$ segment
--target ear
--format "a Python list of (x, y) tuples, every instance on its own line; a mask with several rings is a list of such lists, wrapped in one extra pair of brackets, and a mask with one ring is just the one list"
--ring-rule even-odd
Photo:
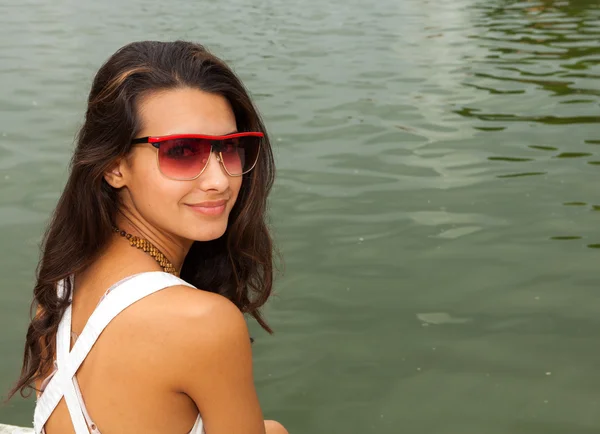
[(124, 175), (123, 177), (124, 169), (124, 159), (119, 159), (113, 164), (109, 170), (104, 173), (104, 178), (108, 184), (114, 188), (119, 189), (126, 185)]

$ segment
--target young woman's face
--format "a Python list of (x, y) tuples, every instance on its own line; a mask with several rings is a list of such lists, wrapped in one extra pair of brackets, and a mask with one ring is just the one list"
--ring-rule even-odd
[[(127, 159), (124, 177), (131, 199), (132, 204), (142, 217), (152, 225), (189, 240), (204, 241), (216, 239), (223, 235), (227, 227), (229, 214), (236, 201), (242, 182), (242, 176), (230, 177), (219, 162), (215, 153), (211, 153), (208, 164), (200, 176), (192, 180), (175, 180), (165, 177), (159, 169), (157, 158), (157, 150), (149, 143), (133, 145), (131, 156)], [(183, 88), (154, 93), (141, 100), (138, 107), (142, 128), (137, 137), (185, 134), (225, 135), (237, 131), (235, 116), (228, 101), (222, 96), (207, 93), (196, 89)]]

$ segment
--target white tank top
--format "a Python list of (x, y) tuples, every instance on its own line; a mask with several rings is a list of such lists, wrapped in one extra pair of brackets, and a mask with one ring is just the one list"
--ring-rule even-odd
[[(59, 324), (56, 340), (56, 359), (54, 363), (54, 370), (43, 383), (41, 389), (43, 393), (37, 398), (34, 414), (34, 434), (45, 434), (44, 426), (63, 396), (66, 402), (76, 434), (100, 434), (100, 431), (87, 412), (75, 374), (106, 326), (123, 310), (137, 301), (151, 294), (168, 287), (179, 285), (193, 286), (174, 275), (163, 272), (145, 272), (128, 277), (118, 282), (107, 290), (87, 322), (70, 352), (72, 305), (67, 307)], [(202, 419), (199, 414), (190, 434), (204, 434)], [(57, 284), (58, 296), (64, 298), (64, 280)]]

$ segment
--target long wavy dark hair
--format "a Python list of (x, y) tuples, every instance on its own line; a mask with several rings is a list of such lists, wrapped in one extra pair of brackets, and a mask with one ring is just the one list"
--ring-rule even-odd
[(273, 333), (258, 311), (271, 294), (273, 277), (273, 244), (266, 222), (267, 197), (274, 182), (274, 162), (268, 135), (260, 116), (242, 82), (226, 64), (201, 45), (184, 41), (166, 42), (144, 41), (129, 44), (121, 48), (104, 63), (93, 80), (84, 122), (77, 136), (77, 143), (70, 165), (70, 174), (44, 235), (41, 248), (41, 259), (36, 270), (36, 282), (31, 312), (33, 318), (28, 328), (20, 378), (8, 396), (8, 400), (18, 392), (25, 398), (35, 389), (33, 385), (50, 366), (55, 356), (53, 344), (60, 320), (68, 304), (72, 289), (67, 278), (66, 298), (59, 298), (56, 289), (57, 282), (88, 267), (108, 243), (119, 206), (118, 192), (104, 180), (103, 175), (117, 158), (126, 156), (130, 151), (130, 143), (140, 130), (140, 119), (135, 105), (145, 96), (156, 91), (180, 88), (193, 88), (224, 97), (232, 107), (239, 131), (259, 131), (265, 133), (257, 166), (243, 180), (237, 200), (231, 212), (227, 229), (223, 237), (207, 242), (194, 242), (183, 263), (181, 278), (201, 289), (221, 294), (233, 302), (244, 313), (253, 316), (266, 331)]

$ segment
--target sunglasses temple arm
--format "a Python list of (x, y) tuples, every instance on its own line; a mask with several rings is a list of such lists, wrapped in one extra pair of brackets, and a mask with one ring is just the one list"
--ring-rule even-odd
[[(145, 143), (149, 143), (149, 141), (150, 137), (143, 137), (141, 138), (132, 139), (131, 141), (131, 144), (138, 144)], [(153, 144), (154, 146), (154, 143)]]

